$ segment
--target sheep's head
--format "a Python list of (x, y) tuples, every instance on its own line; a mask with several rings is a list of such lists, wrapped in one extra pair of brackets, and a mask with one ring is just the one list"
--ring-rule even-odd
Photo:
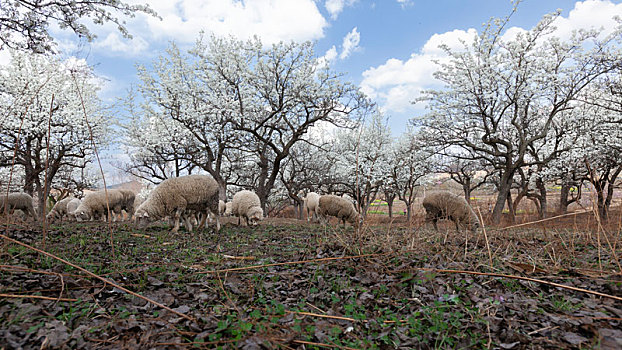
[(355, 212), (352, 216), (350, 220), (349, 220), (352, 225), (356, 228), (359, 228), (363, 223), (363, 216)]
[(137, 224), (139, 229), (144, 229), (148, 224), (154, 220), (147, 212), (147, 211), (142, 208), (138, 208), (135, 213), (134, 220)]
[(225, 205), (225, 210), (224, 214), (227, 216), (231, 216), (232, 214), (232, 202), (227, 202)]
[(476, 216), (469, 224), (470, 224), (470, 227), (471, 231), (475, 233), (481, 226), (479, 220), (478, 221)]
[(89, 210), (82, 208), (78, 208), (74, 213), (74, 215), (77, 221), (79, 222), (83, 221), (87, 221), (91, 218), (91, 214)]
[(250, 224), (254, 226), (257, 225), (259, 221), (263, 220), (263, 210), (259, 207), (252, 207), (251, 209), (250, 207), (248, 214), (247, 214)]
[(51, 223), (56, 221), (56, 220), (60, 218), (60, 214), (56, 211), (55, 210), (50, 212), (49, 212), (46, 217), (47, 221)]

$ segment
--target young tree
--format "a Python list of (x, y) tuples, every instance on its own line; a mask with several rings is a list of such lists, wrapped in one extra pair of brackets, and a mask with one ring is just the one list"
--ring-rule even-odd
[(567, 41), (554, 36), (554, 22), (558, 14), (545, 16), (532, 30), (518, 33), (512, 40), (503, 40), (502, 33), (506, 21), (493, 21), (470, 44), (465, 43), (461, 51), (443, 47), (451, 60), (441, 65), (435, 77), (445, 83), (444, 89), (428, 91), (424, 99), (429, 102), (430, 113), (416, 121), (427, 133), (429, 143), (441, 146), (454, 146), (477, 155), (475, 159), (480, 159), (499, 173), (499, 191), (492, 215), (493, 223), (499, 223), (504, 205), (509, 195), (513, 179), (518, 169), (541, 162), (528, 157), (530, 147), (547, 137), (553, 125), (563, 112), (572, 108), (580, 93), (596, 79), (616, 68), (620, 60), (615, 60), (613, 35), (599, 40), (599, 31), (578, 31)]
[(472, 154), (462, 155), (458, 153), (453, 153), (449, 152), (446, 157), (441, 158), (438, 170), (442, 173), (449, 174), (451, 179), (453, 180), (461, 186), (467, 203), (470, 203), (471, 199), (471, 195), (473, 191), (487, 183), (492, 173), (491, 169), (487, 169), (481, 161), (472, 159), (475, 158)]
[(90, 18), (94, 24), (101, 25), (107, 22), (115, 23), (119, 31), (124, 37), (131, 38), (124, 21), (118, 17), (122, 16), (133, 17), (137, 11), (158, 17), (156, 13), (146, 5), (130, 5), (118, 0), (90, 0), (86, 1), (66, 0), (34, 1), (13, 0), (0, 3), (0, 49), (9, 48), (24, 50), (36, 53), (45, 53), (53, 50), (53, 40), (48, 31), (49, 25), (54, 22), (62, 29), (69, 29), (79, 36), (91, 41), (96, 37), (83, 22), (84, 18)]
[(373, 108), (370, 119), (358, 128), (342, 130), (336, 133), (336, 138), (333, 150), (336, 154), (337, 163), (334, 169), (337, 173), (337, 177), (344, 188), (346, 193), (355, 198), (360, 206), (360, 212), (365, 216), (369, 206), (377, 197), (388, 177), (389, 160), (388, 156), (392, 142), (391, 132), (383, 115), (377, 110)]
[(131, 91), (125, 103), (130, 113), (129, 121), (122, 126), (124, 136), (122, 140), (124, 149), (130, 158), (130, 162), (115, 165), (120, 169), (134, 176), (152, 183), (158, 183), (168, 178), (191, 174), (197, 165), (188, 160), (189, 156), (197, 152), (192, 136), (184, 127), (174, 120), (147, 106), (141, 109), (134, 105), (133, 93)]
[(0, 166), (11, 166), (15, 152), (15, 163), (23, 168), (24, 174), (23, 190), (32, 195), (36, 192), (40, 209), (56, 176), (62, 168), (81, 167), (93, 154), (92, 145), (88, 141), (92, 132), (95, 144), (99, 147), (105, 147), (109, 139), (109, 125), (114, 119), (106, 113), (97, 95), (97, 81), (93, 75), (90, 67), (75, 61), (62, 61), (44, 56), (15, 52), (11, 64), (0, 69), (0, 143)]
[(390, 152), (389, 177), (389, 181), (398, 198), (406, 204), (407, 213), (407, 220), (410, 221), (412, 214), (412, 207), (416, 198), (418, 187), (422, 185), (427, 175), (431, 173), (434, 166), (432, 159), (432, 152), (420, 143), (419, 136), (412, 130), (408, 130), (394, 144)]
[(326, 155), (331, 144), (320, 144), (321, 140), (318, 138), (307, 137), (304, 141), (298, 143), (292, 148), (291, 153), (283, 165), (281, 170), (280, 179), (290, 198), (298, 209), (297, 215), (299, 219), (302, 219), (302, 211), (303, 203), (302, 198), (298, 195), (301, 190), (318, 191), (322, 185), (324, 176), (330, 171), (331, 165)]

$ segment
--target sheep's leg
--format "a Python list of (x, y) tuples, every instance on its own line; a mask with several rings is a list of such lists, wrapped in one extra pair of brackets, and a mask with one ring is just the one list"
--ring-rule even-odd
[(432, 221), (434, 227), (437, 232), (438, 232), (438, 229), (437, 224), (438, 218), (433, 218)]
[(34, 219), (32, 220), (37, 221), (37, 218), (36, 213), (32, 207), (28, 207), (27, 210), (28, 215), (29, 215)]
[(192, 232), (193, 227), (192, 223), (192, 219), (191, 216), (186, 216), (184, 221), (186, 230), (189, 232)]
[(221, 225), (220, 227), (219, 215), (217, 214), (215, 214), (216, 229), (217, 232), (220, 232), (220, 229)]
[(204, 229), (202, 228), (206, 227), (207, 221), (206, 223), (207, 218), (207, 214), (204, 215), (203, 214), (200, 222), (198, 226), (198, 229)]
[(242, 216), (238, 215), (238, 222), (237, 226), (240, 226), (241, 224), (241, 217)]
[(459, 227), (458, 220), (453, 220), (455, 224), (456, 228), (457, 233), (458, 232), (460, 231)]
[(173, 218), (174, 222), (174, 226), (172, 230), (171, 229), (171, 233), (177, 233), (179, 229), (180, 223), (180, 219), (182, 210), (179, 210), (179, 209), (174, 212), (174, 216)]

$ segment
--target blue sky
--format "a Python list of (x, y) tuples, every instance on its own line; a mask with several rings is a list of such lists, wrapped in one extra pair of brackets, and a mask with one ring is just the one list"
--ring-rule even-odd
[[(79, 43), (73, 34), (56, 29), (52, 32), (65, 56), (74, 56), (86, 60), (107, 82), (102, 88), (101, 98), (109, 102), (125, 96), (127, 90), (136, 80), (135, 63), (150, 64), (172, 40), (183, 49), (190, 48), (201, 30), (219, 35), (233, 35), (243, 39), (258, 34), (265, 44), (281, 41), (315, 41), (317, 57), (324, 57), (335, 70), (347, 73), (346, 78), (358, 85), (380, 106), (387, 117), (393, 134), (397, 136), (404, 131), (410, 117), (424, 112), (424, 105), (413, 106), (410, 102), (424, 89), (441, 87), (431, 76), (435, 69), (434, 59), (441, 59), (445, 56), (437, 47), (442, 42), (456, 48), (460, 38), (467, 40), (477, 33), (491, 17), (504, 17), (512, 11), (513, 3), (508, 0), (301, 0), (160, 0), (149, 2), (150, 6), (158, 12), (162, 20), (140, 14), (126, 20), (128, 29), (134, 36), (133, 41), (122, 38), (113, 25), (90, 26), (99, 37), (91, 43)], [(622, 1), (598, 0), (573, 1), (569, 0), (523, 0), (512, 17), (505, 36), (509, 38), (518, 31), (531, 28), (546, 14), (561, 8), (562, 14), (557, 23), (559, 36), (568, 37), (573, 29), (595, 27), (610, 30), (615, 26), (614, 15), (622, 16)], [(4, 53), (0, 51), (0, 63), (7, 62)], [(125, 0), (130, 3), (144, 3), (144, 0)]]
[[(148, 2), (162, 17), (162, 21), (142, 15), (127, 20), (128, 28), (134, 36), (133, 41), (120, 38), (113, 25), (95, 28), (99, 38), (81, 47), (77, 45), (74, 37), (60, 31), (53, 31), (67, 55), (77, 55), (96, 67), (97, 73), (109, 79), (109, 83), (103, 88), (102, 95), (106, 100), (124, 96), (128, 87), (136, 82), (135, 63), (148, 64), (173, 40), (182, 48), (190, 48), (200, 30), (243, 38), (257, 34), (268, 44), (279, 40), (316, 41), (317, 56), (336, 57), (328, 61), (335, 70), (347, 73), (346, 79), (360, 85), (384, 110), (394, 134), (401, 134), (411, 116), (422, 113), (424, 106), (413, 106), (408, 102), (413, 100), (421, 89), (436, 87), (430, 75), (436, 67), (429, 61), (441, 54), (435, 50), (439, 43), (473, 35), (492, 17), (504, 17), (510, 13), (514, 3), (508, 0), (375, 0), (164, 0)], [(619, 1), (588, 0), (584, 1), (554, 0), (524, 0), (518, 5), (518, 10), (512, 17), (509, 27), (528, 29), (534, 25), (546, 14), (559, 9), (563, 10), (559, 27), (567, 36), (572, 28), (596, 26), (613, 27), (612, 15), (622, 15), (622, 6)], [(350, 49), (343, 46), (346, 37), (350, 39)], [(127, 2), (144, 3), (139, 0), (131, 0)]]

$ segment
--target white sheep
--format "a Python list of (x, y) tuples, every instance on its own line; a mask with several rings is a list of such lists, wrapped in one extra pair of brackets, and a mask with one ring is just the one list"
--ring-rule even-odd
[(238, 192), (233, 196), (232, 203), (232, 214), (238, 216), (238, 224), (239, 226), (242, 216), (245, 220), (247, 225), (257, 225), (260, 220), (263, 220), (263, 212), (260, 200), (256, 193), (248, 190), (243, 190)]
[[(312, 219), (316, 221), (318, 220), (316, 213), (316, 209), (319, 204), (319, 200), (320, 196), (318, 193), (313, 192), (309, 192), (303, 199), (302, 197), (303, 203), (303, 208), (306, 208), (307, 216), (307, 222), (311, 221)], [(302, 189), (297, 195), (302, 196), (303, 192)]]
[(355, 227), (358, 228), (362, 222), (362, 218), (359, 214), (351, 201), (335, 195), (322, 195), (319, 199), (316, 211), (317, 216), (325, 223), (327, 222), (327, 215), (334, 216), (343, 221), (344, 227), (345, 227), (347, 221)]
[(32, 197), (26, 193), (20, 192), (18, 193), (9, 193), (7, 197), (7, 193), (0, 194), (0, 214), (4, 214), (5, 206), (9, 213), (15, 210), (21, 210), (25, 213), (31, 217), (36, 221), (37, 219), (36, 213), (34, 209)]
[(225, 209), (224, 214), (225, 216), (229, 216), (233, 215), (232, 210), (232, 202), (226, 202), (225, 205)]
[(135, 198), (136, 196), (134, 192), (130, 190), (121, 189), (117, 191), (119, 191), (122, 196), (122, 201), (115, 206), (114, 205), (113, 211), (117, 214), (119, 218), (123, 219), (122, 210), (125, 210), (130, 220), (133, 215), (134, 211), (136, 207), (134, 206)]
[(464, 197), (456, 195), (447, 191), (431, 192), (425, 196), (422, 204), (426, 211), (426, 222), (432, 221), (436, 231), (438, 231), (437, 223), (438, 219), (451, 219), (455, 223), (457, 232), (459, 230), (459, 223), (466, 227), (470, 227), (473, 232), (480, 226), (478, 218), (474, 211), (466, 201)]
[(68, 203), (74, 199), (76, 199), (72, 197), (68, 197), (63, 199), (56, 202), (46, 217), (49, 222), (53, 222), (57, 220), (61, 220), (62, 222), (63, 217), (68, 215)]
[[(156, 187), (145, 201), (136, 209), (135, 216), (137, 222), (140, 228), (144, 228), (148, 223), (168, 216), (172, 216), (174, 221), (173, 233), (177, 232), (179, 228), (181, 218), (187, 210), (191, 210), (205, 213), (206, 217), (210, 212), (216, 217), (216, 230), (220, 231), (220, 225), (218, 213), (218, 184), (211, 176), (203, 175), (189, 175), (165, 180)], [(184, 221), (188, 221), (186, 216)]]
[(77, 198), (72, 198), (67, 204), (67, 217), (71, 219), (71, 218), (75, 219), (75, 215), (74, 214), (81, 202), (81, 200)]
[[(77, 221), (85, 221), (103, 218), (108, 218), (108, 208), (110, 208), (111, 214), (115, 213), (120, 214), (122, 210), (126, 210), (129, 214), (131, 212), (134, 198), (128, 193), (132, 191), (123, 192), (119, 190), (110, 189), (106, 191), (104, 190), (88, 193), (74, 212), (74, 216)], [(106, 200), (108, 200), (108, 205), (106, 204)]]

